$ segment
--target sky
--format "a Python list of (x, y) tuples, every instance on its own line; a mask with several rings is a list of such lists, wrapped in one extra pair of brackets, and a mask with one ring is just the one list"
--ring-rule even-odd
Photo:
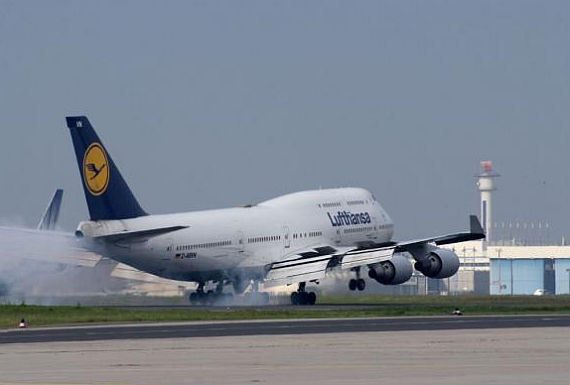
[(475, 184), (480, 160), (491, 159), (500, 176), (494, 198), (495, 221), (548, 222), (552, 241), (570, 236), (570, 218), (567, 201), (570, 194), (570, 7), (569, 1), (266, 1), (0, 1), (0, 223), (34, 227), (55, 188), (65, 189), (60, 225), (71, 232), (88, 215), (65, 115), (87, 115), (142, 206), (152, 214), (226, 207), (253, 203), (293, 191), (358, 185), (372, 191), (395, 221), (397, 239), (438, 234), (468, 228), (468, 213), (479, 213), (479, 197)]

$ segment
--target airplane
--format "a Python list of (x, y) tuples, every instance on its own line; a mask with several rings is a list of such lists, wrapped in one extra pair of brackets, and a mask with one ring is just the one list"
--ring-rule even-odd
[(46, 231), (51, 231), (55, 230), (58, 221), (63, 195), (63, 189), (57, 189), (54, 194), (40, 220), (37, 226), (37, 230)]
[[(485, 234), (476, 216), (470, 216), (470, 231), (401, 242), (393, 241), (394, 223), (372, 193), (362, 188), (340, 188), (295, 192), (256, 204), (224, 209), (157, 215), (149, 215), (140, 205), (86, 116), (67, 116), (66, 122), (71, 134), (90, 219), (79, 223), (75, 236), (87, 240), (93, 252), (162, 278), (198, 283), (196, 291), (190, 294), (190, 303), (208, 303), (223, 296), (224, 285), (232, 284), (235, 293), (241, 294), (251, 286), (256, 293), (260, 282), (266, 285), (298, 285), (290, 298), (293, 305), (314, 305), (317, 293), (307, 290), (307, 283), (323, 281), (329, 272), (340, 269), (354, 272), (354, 278), (349, 280), (349, 289), (362, 291), (366, 288), (360, 272), (367, 268), (369, 277), (384, 285), (402, 284), (411, 278), (414, 268), (429, 278), (448, 278), (457, 272), (461, 262), (453, 251), (438, 246), (483, 238)], [(205, 286), (212, 283), (216, 289), (206, 291)]]

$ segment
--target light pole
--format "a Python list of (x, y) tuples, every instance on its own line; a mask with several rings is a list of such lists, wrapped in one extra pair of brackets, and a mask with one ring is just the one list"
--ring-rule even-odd
[(502, 268), (501, 263), (501, 249), (497, 249), (498, 262), (499, 272), (499, 294), (503, 293), (502, 292), (502, 281), (501, 270)]
[(511, 257), (510, 262), (510, 276), (511, 296), (512, 296), (514, 292), (513, 291), (514, 280), (513, 275), (513, 260)]

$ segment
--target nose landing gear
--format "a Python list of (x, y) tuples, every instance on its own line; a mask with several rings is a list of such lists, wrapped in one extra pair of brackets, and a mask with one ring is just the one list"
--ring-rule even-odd
[(298, 290), (292, 293), (291, 294), (291, 305), (314, 305), (316, 302), (316, 293), (312, 292), (306, 292), (306, 283), (302, 281), (299, 285)]

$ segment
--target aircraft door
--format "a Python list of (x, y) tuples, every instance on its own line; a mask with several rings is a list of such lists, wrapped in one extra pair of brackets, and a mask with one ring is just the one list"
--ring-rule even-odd
[(234, 244), (240, 254), (244, 252), (244, 243), (245, 243), (244, 239), (244, 235), (242, 231), (238, 231), (234, 236), (234, 241), (233, 239)]
[(342, 243), (341, 234), (341, 229), (337, 228), (336, 228), (334, 236), (334, 240), (336, 245), (340, 245)]
[(285, 249), (291, 248), (290, 247), (290, 234), (289, 227), (287, 226), (283, 226), (283, 245)]
[(164, 260), (171, 260), (175, 259), (175, 248), (173, 239), (169, 238), (165, 241), (166, 244), (164, 256), (160, 259)]

